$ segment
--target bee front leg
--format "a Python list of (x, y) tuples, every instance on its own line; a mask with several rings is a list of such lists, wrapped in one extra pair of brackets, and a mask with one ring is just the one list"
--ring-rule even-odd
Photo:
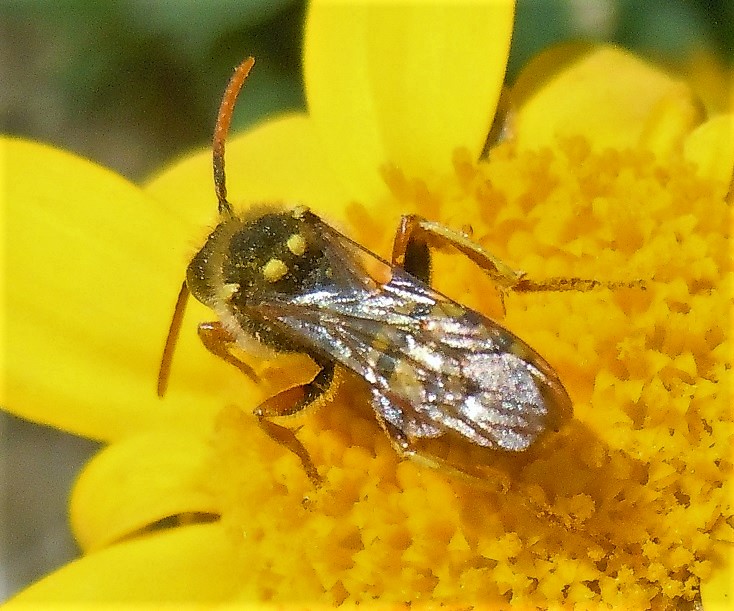
[(235, 367), (255, 382), (259, 382), (259, 378), (253, 369), (249, 365), (232, 354), (231, 347), (236, 346), (236, 340), (223, 326), (220, 322), (205, 322), (198, 325), (198, 335), (204, 347), (216, 356)]

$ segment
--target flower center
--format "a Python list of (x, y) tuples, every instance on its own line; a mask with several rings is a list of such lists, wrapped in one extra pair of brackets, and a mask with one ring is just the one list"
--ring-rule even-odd
[[(645, 287), (581, 292), (507, 294), (502, 323), (543, 354), (560, 375), (574, 402), (574, 423), (547, 448), (530, 456), (505, 495), (398, 458), (372, 414), (364, 381), (347, 376), (329, 405), (303, 419), (297, 433), (325, 480), (319, 489), (310, 483), (297, 458), (261, 432), (247, 404), (223, 409), (213, 446), (212, 484), (221, 496), (222, 520), (241, 544), (242, 597), (283, 601), (317, 600), (330, 605), (349, 601), (460, 600), (507, 604), (507, 600), (531, 600), (535, 591), (559, 605), (594, 600), (600, 592), (607, 603), (644, 608), (654, 599), (662, 606), (679, 596), (690, 599), (698, 580), (707, 577), (733, 514), (729, 501), (731, 420), (725, 392), (732, 346), (722, 324), (732, 305), (722, 286), (731, 284), (731, 261), (728, 254), (728, 209), (713, 187), (682, 162), (660, 165), (647, 153), (633, 150), (593, 152), (582, 138), (536, 152), (517, 152), (510, 143), (494, 148), (487, 159), (474, 164), (463, 151), (456, 152), (454, 175), (441, 178), (409, 178), (390, 168), (384, 174), (391, 195), (384, 202), (351, 207), (356, 238), (383, 255), (390, 252), (391, 229), (380, 220), (412, 211), (472, 234), (472, 238), (511, 266), (538, 280), (566, 276), (612, 281), (643, 280)], [(437, 255), (434, 275), (440, 290), (464, 305), (485, 311), (489, 282), (472, 263), (457, 262), (461, 255), (449, 252)], [(567, 519), (569, 530), (531, 508), (544, 504)]]

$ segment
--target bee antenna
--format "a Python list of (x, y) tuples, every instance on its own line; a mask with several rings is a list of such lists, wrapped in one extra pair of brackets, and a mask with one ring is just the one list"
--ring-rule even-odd
[(224, 156), (225, 152), (225, 142), (229, 129), (234, 109), (238, 95), (254, 63), (254, 57), (248, 57), (240, 64), (236, 68), (229, 82), (222, 99), (217, 118), (213, 139), (212, 151), (213, 155), (213, 169), (215, 188), (218, 201), (218, 211), (221, 216), (231, 215), (233, 209), (227, 199), (225, 164)]
[(189, 290), (185, 280), (181, 287), (176, 303), (165, 344), (160, 364), (157, 385), (157, 393), (159, 397), (164, 397), (168, 385), (174, 353), (183, 321), (185, 310), (189, 295)]

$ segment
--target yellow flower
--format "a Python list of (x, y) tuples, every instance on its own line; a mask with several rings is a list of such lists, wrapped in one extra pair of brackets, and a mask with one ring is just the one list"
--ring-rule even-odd
[[(238, 208), (265, 202), (304, 203), (377, 253), (387, 256), (399, 215), (414, 211), (457, 228), (471, 226), (474, 239), (532, 278), (571, 276), (617, 281), (644, 279), (646, 288), (506, 295), (504, 324), (545, 355), (562, 377), (574, 402), (574, 420), (539, 449), (517, 459), (493, 456), (502, 491), (492, 482), (465, 482), (398, 458), (372, 416), (360, 382), (347, 377), (325, 407), (294, 422), (325, 481), (315, 490), (295, 457), (263, 434), (249, 412), (266, 396), (308, 378), (307, 358), (289, 357), (260, 366), (268, 384), (256, 386), (202, 349), (193, 329), (213, 313), (195, 303), (188, 309), (165, 400), (155, 398), (156, 373), (176, 291), (187, 261), (217, 218), (207, 151), (167, 169), (141, 190), (107, 171), (48, 147), (10, 139), (3, 140), (5, 262), (3, 405), (18, 415), (110, 443), (82, 472), (71, 501), (72, 527), (86, 555), (22, 592), (13, 602), (111, 602), (438, 603), (472, 605), (664, 608), (695, 597), (700, 583), (708, 601), (726, 593), (706, 588), (731, 543), (731, 267), (729, 239), (733, 145), (731, 114), (704, 120), (687, 86), (618, 49), (569, 47), (550, 50), (529, 65), (510, 93), (516, 109), (506, 117), (507, 139), (480, 159), (500, 90), (511, 30), (512, 5), (496, 2), (458, 6), (313, 3), (306, 26), (305, 69), (309, 114), (278, 117), (227, 144), (229, 196)], [(442, 291), (483, 312), (502, 315), (489, 298), (490, 282), (457, 255), (443, 254), (436, 261), (435, 280)]]

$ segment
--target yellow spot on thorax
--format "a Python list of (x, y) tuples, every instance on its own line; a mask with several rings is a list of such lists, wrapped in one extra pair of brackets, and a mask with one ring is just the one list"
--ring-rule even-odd
[(281, 279), (288, 271), (286, 264), (281, 260), (276, 258), (272, 258), (262, 267), (262, 274), (266, 281), (273, 283)]
[(292, 234), (288, 239), (286, 243), (287, 247), (291, 253), (297, 256), (302, 256), (305, 252), (307, 243), (304, 237), (300, 234)]

